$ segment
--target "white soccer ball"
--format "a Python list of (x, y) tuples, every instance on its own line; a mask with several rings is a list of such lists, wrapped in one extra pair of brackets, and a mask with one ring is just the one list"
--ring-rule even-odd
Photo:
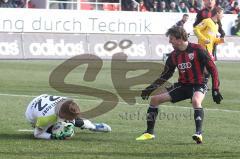
[(62, 132), (63, 130), (64, 132), (65, 122), (58, 122), (54, 124), (52, 128), (52, 134), (58, 134)]
[(61, 133), (65, 132), (64, 133), (68, 135), (65, 137), (72, 137), (74, 134), (74, 125), (72, 123), (68, 123), (61, 121), (63, 122), (58, 122), (53, 125), (52, 130), (52, 134), (57, 135), (55, 136), (59, 136)]

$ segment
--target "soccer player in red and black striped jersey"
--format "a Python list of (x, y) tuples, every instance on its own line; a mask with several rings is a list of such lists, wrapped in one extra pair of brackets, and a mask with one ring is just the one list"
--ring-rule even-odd
[[(218, 72), (214, 63), (210, 58), (208, 54), (205, 49), (201, 47), (201, 45), (188, 42), (188, 35), (184, 28), (175, 26), (169, 29), (166, 34), (169, 38), (169, 42), (173, 45), (174, 50), (167, 59), (164, 70), (158, 79), (156, 80), (149, 86), (143, 90), (141, 96), (143, 100), (148, 99), (154, 90), (155, 92), (151, 98), (148, 110), (147, 111), (147, 130), (139, 137), (135, 140), (146, 140), (155, 138), (154, 131), (155, 122), (158, 114), (158, 106), (163, 103), (170, 101), (173, 103), (181, 101), (187, 99), (192, 99), (192, 105), (194, 109), (194, 117), (196, 128), (196, 133), (192, 136), (196, 143), (202, 143), (202, 125), (204, 114), (202, 106), (202, 102), (204, 98), (207, 91), (207, 86), (204, 79), (204, 68), (206, 67), (212, 77), (212, 96), (215, 103), (220, 104), (221, 100), (223, 99), (219, 91), (219, 83)], [(156, 89), (162, 85), (166, 81), (171, 78), (175, 70), (177, 67), (179, 75), (178, 82), (173, 84), (173, 85), (160, 93)]]

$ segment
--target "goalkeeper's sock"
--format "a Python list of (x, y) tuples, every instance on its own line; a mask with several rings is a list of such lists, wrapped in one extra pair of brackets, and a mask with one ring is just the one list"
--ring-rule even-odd
[(158, 107), (154, 107), (150, 105), (147, 111), (147, 129), (146, 133), (148, 133), (153, 134), (154, 132), (155, 123), (158, 113)]
[(195, 108), (194, 111), (194, 117), (196, 129), (196, 133), (201, 134), (202, 132), (202, 125), (204, 116), (204, 112), (203, 108)]

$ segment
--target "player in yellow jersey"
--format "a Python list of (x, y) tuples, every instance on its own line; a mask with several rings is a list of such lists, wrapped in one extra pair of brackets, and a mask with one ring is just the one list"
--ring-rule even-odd
[(223, 16), (223, 9), (220, 7), (215, 7), (211, 12), (212, 16), (213, 17), (209, 18), (202, 20), (203, 21), (194, 27), (194, 32), (198, 38), (199, 44), (203, 46), (208, 52), (213, 61), (215, 58), (213, 54), (213, 49), (215, 44), (217, 44), (224, 43), (224, 39), (218, 37), (218, 30), (219, 26), (218, 26), (217, 22), (221, 20)]

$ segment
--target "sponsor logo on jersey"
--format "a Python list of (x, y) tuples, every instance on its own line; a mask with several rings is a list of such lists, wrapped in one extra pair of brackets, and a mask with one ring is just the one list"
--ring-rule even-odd
[(185, 63), (182, 63), (178, 64), (178, 68), (179, 70), (183, 70), (188, 69), (192, 67), (192, 64), (189, 62)]

